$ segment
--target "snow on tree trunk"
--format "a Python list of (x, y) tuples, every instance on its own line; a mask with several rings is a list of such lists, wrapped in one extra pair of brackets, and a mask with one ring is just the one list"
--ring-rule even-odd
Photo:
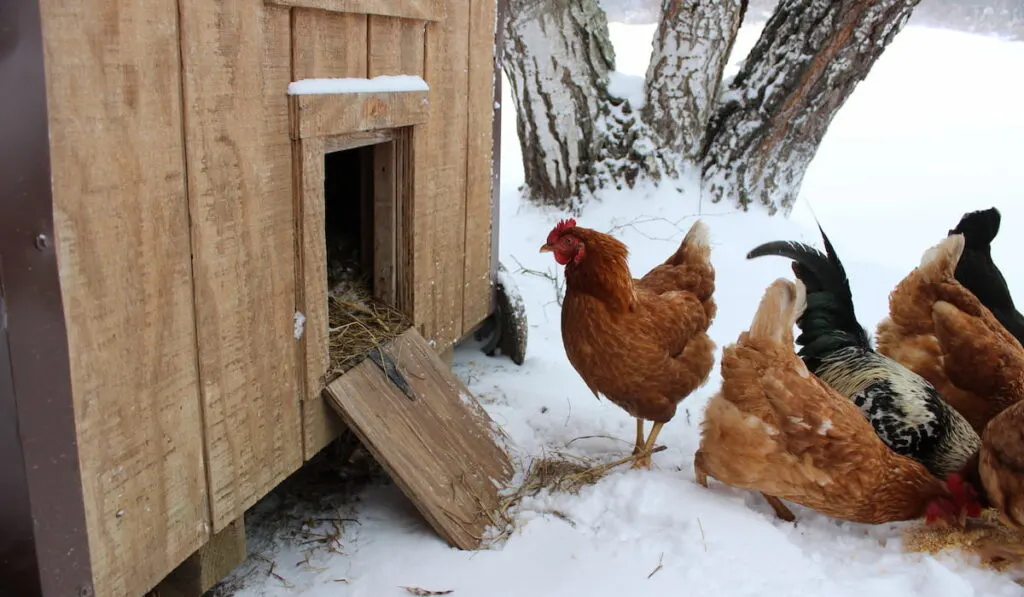
[(517, 125), (523, 157), (526, 187), (530, 198), (538, 202), (578, 211), (583, 199), (595, 190), (608, 184), (632, 186), (641, 173), (656, 178), (662, 173), (662, 162), (637, 114), (626, 99), (613, 96), (609, 90), (610, 73), (614, 68), (614, 52), (609, 35), (606, 16), (595, 0), (509, 0), (505, 26), (504, 67), (516, 105)]
[(719, 107), (709, 125), (702, 157), (704, 188), (713, 203), (731, 197), (746, 211), (752, 202), (764, 205), (770, 214), (791, 210), (806, 171), (832, 119), (887, 46), (905, 24), (919, 0), (782, 0), (741, 68), (721, 98)]
[(661, 17), (653, 42), (653, 51), (646, 75), (645, 94), (646, 99), (642, 112), (643, 122), (655, 133), (672, 173), (678, 173), (680, 165), (695, 164), (703, 146), (707, 124), (717, 103), (723, 70), (730, 54), (747, 5), (747, 0), (663, 0)]
[(596, 0), (509, 0), (507, 8), (504, 66), (516, 105), (518, 131), (523, 153), (526, 186), (534, 200), (560, 207), (577, 207), (585, 186), (594, 191), (596, 174), (594, 169), (601, 160), (609, 141), (605, 119), (610, 110), (608, 92), (609, 73), (614, 67), (614, 52), (609, 36), (606, 18)]

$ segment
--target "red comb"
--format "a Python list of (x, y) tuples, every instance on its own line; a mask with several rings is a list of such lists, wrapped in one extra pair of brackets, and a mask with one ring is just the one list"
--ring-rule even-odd
[(577, 226), (574, 218), (567, 218), (569, 219), (564, 219), (558, 222), (552, 231), (550, 232), (547, 240), (548, 244), (552, 244), (565, 232)]
[(964, 480), (960, 474), (956, 473), (951, 473), (946, 480), (946, 484), (956, 503), (967, 512), (968, 516), (975, 517), (979, 515), (981, 510), (976, 489), (969, 483)]

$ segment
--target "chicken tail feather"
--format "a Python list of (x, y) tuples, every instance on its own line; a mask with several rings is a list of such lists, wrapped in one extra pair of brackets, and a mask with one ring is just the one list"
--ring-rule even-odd
[(963, 234), (967, 246), (981, 248), (989, 246), (998, 233), (1001, 221), (1001, 215), (997, 208), (993, 207), (988, 209), (970, 212), (964, 214), (956, 227), (947, 233), (951, 236), (957, 234)]
[(806, 306), (806, 291), (803, 283), (796, 281), (795, 283), (780, 277), (768, 287), (763, 296), (749, 328), (748, 336), (751, 340), (760, 339), (776, 343), (792, 345), (792, 328)]
[(830, 352), (846, 347), (853, 346), (871, 350), (871, 344), (867, 333), (857, 320), (848, 279), (845, 270), (828, 238), (822, 230), (826, 253), (800, 242), (778, 241), (763, 244), (748, 252), (747, 259), (770, 255), (786, 257), (793, 261), (793, 272), (806, 288), (806, 306), (798, 322), (801, 332), (796, 342), (802, 347), (799, 353), (813, 370), (815, 361)]
[(923, 254), (920, 266), (920, 274), (925, 281), (930, 284), (953, 281), (955, 271), (964, 249), (965, 241), (963, 234), (954, 234), (947, 237), (936, 245), (930, 248)]
[(685, 236), (678, 249), (665, 263), (669, 265), (678, 266), (687, 263), (707, 262), (710, 258), (710, 232), (708, 227), (703, 221), (698, 219), (693, 224)]

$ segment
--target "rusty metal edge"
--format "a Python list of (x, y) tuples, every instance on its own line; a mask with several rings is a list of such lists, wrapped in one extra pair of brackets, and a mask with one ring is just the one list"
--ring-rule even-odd
[(492, 125), (493, 139), (492, 168), (492, 203), (491, 258), (490, 274), (491, 280), (491, 295), (489, 312), (493, 314), (497, 308), (497, 291), (496, 278), (500, 255), (500, 167), (501, 161), (502, 81), (502, 72), (504, 45), (504, 28), (505, 12), (507, 8), (507, 0), (497, 0), (496, 15), (495, 43), (494, 60), (494, 109)]
[(0, 95), (0, 211), (0, 272), (3, 297), (0, 360), (0, 560), (14, 563), (0, 566), (0, 592), (21, 597), (89, 597), (94, 595), (77, 446), (68, 346), (54, 237), (48, 122), (40, 0), (2, 0), (0, 10), (0, 89), (10, 90)]

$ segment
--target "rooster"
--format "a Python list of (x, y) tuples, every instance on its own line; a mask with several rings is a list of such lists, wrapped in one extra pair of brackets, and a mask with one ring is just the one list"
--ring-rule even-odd
[[(633, 278), (627, 263), (628, 248), (610, 235), (576, 225), (574, 218), (558, 222), (539, 251), (552, 253), (557, 263), (565, 266), (566, 291), (562, 306), (561, 331), (567, 358), (595, 396), (603, 395), (637, 419), (634, 467), (651, 468), (650, 455), (663, 425), (673, 419), (679, 402), (707, 381), (714, 363), (715, 344), (706, 333), (717, 311), (714, 300), (715, 272), (711, 264), (708, 228), (700, 221), (695, 222), (674, 254), (639, 280)], [(644, 439), (645, 420), (654, 422), (649, 435)]]
[(721, 389), (708, 403), (701, 429), (701, 443), (694, 460), (696, 482), (707, 488), (709, 474), (727, 485), (760, 491), (781, 519), (794, 521), (793, 514), (780, 498), (790, 500), (838, 519), (875, 524), (925, 517), (928, 522), (954, 523), (979, 511), (973, 487), (954, 473), (943, 482), (930, 473), (921, 462), (896, 454), (879, 438), (854, 404), (811, 374), (793, 350), (792, 326), (806, 306), (804, 285), (779, 278), (766, 290), (748, 331), (741, 333), (736, 343), (724, 347), (721, 366), (723, 382)]
[(964, 417), (944, 401), (933, 385), (898, 362), (875, 351), (872, 346), (867, 332), (856, 319), (851, 290), (845, 271), (828, 238), (819, 226), (826, 250), (825, 254), (810, 246), (798, 242), (777, 241), (760, 245), (747, 254), (748, 260), (772, 254), (793, 260), (793, 272), (807, 289), (806, 309), (796, 323), (801, 332), (795, 341), (800, 347), (799, 355), (810, 371), (857, 405), (881, 438), (894, 452), (920, 461), (933, 474), (941, 478), (960, 471), (980, 446), (980, 437)]

